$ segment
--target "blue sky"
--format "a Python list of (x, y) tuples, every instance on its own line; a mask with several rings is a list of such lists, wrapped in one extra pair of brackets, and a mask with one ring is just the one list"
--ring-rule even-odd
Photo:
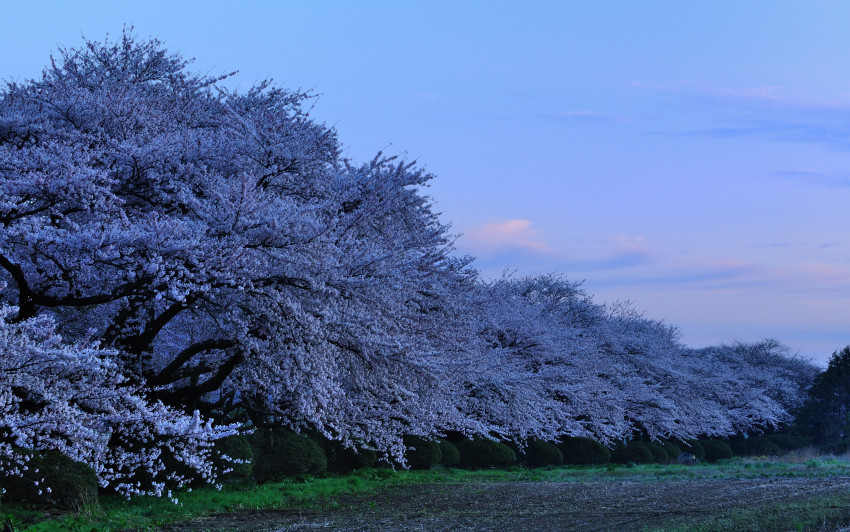
[(428, 192), (459, 237), (457, 249), (477, 256), (479, 269), (491, 277), (510, 267), (520, 274), (559, 271), (578, 281), (602, 303), (628, 299), (649, 315), (679, 326), (684, 341), (693, 346), (774, 337), (824, 364), (830, 353), (850, 343), (850, 87), (850, 3), (769, 1), (659, 2), (451, 2), (86, 2), (84, 9), (62, 1), (6, 4), (0, 39), (0, 78), (20, 80), (36, 77), (58, 45), (78, 46), (82, 35), (95, 39), (119, 34), (124, 23), (135, 25), (138, 35), (159, 37), (173, 50), (196, 59), (193, 69), (214, 74), (240, 70), (229, 83), (242, 87), (267, 77), (286, 87), (312, 89), (322, 94), (312, 116), (336, 127), (350, 157), (364, 161), (380, 150), (417, 159), (438, 177)]

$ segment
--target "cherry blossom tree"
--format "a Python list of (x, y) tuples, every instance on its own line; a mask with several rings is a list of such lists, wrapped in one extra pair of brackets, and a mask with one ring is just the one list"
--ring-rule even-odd
[[(20, 449), (56, 450), (93, 468), (102, 486), (108, 486), (126, 495), (142, 493), (160, 495), (170, 486), (181, 486), (198, 477), (214, 483), (217, 473), (213, 467), (212, 443), (215, 439), (236, 433), (238, 426), (213, 427), (211, 423), (202, 421), (197, 411), (192, 416), (145, 399), (143, 391), (129, 384), (114, 360), (114, 353), (98, 349), (92, 344), (66, 344), (57, 333), (50, 315), (43, 315), (14, 323), (0, 319), (0, 471), (8, 475), (19, 474), (27, 468), (27, 456)], [(166, 458), (182, 465), (183, 474), (166, 467)], [(15, 310), (4, 306), (0, 311), (0, 318), (8, 318)], [(140, 472), (147, 481), (139, 483)]]
[[(816, 370), (810, 362), (789, 355), (788, 349), (774, 341), (719, 346), (695, 351), (680, 343), (676, 329), (658, 321), (647, 319), (627, 305), (604, 306), (596, 304), (578, 285), (554, 274), (513, 279), (503, 279), (479, 287), (475, 315), (484, 346), (476, 358), (490, 362), (482, 367), (482, 379), (467, 383), (469, 410), (489, 413), (496, 434), (552, 436), (557, 435), (591, 436), (606, 443), (641, 433), (652, 438), (691, 438), (703, 435), (722, 436), (775, 426), (789, 419), (789, 412), (798, 405)], [(469, 372), (463, 378), (475, 378)]]
[(470, 283), (468, 260), (452, 258), (450, 237), (420, 190), (432, 176), (410, 163), (379, 154), (370, 163), (354, 166), (341, 158), (335, 132), (308, 119), (310, 95), (261, 84), (243, 93), (229, 92), (218, 83), (224, 78), (191, 74), (186, 61), (165, 51), (157, 40), (139, 41), (127, 30), (117, 42), (87, 42), (83, 49), (61, 51), (39, 80), (9, 84), (0, 100), (0, 263), (18, 311), (13, 323), (48, 314), (69, 341), (91, 336), (110, 349), (127, 378), (167, 404), (208, 415), (237, 411), (247, 413), (255, 424), (276, 423), (315, 427), (331, 436), (386, 447), (393, 443), (400, 457), (403, 428), (433, 431), (435, 414), (421, 399), (432, 394), (436, 356), (448, 305), (445, 289)]

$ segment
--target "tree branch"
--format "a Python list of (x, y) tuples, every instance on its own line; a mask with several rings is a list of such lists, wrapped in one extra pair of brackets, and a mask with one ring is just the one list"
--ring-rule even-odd
[(161, 390), (155, 394), (164, 401), (169, 401), (178, 400), (181, 405), (184, 405), (193, 403), (206, 393), (219, 389), (223, 382), (232, 372), (239, 363), (245, 358), (241, 352), (237, 352), (221, 365), (213, 376), (201, 383), (187, 386), (174, 390)]
[(0, 253), (0, 265), (9, 272), (18, 289), (19, 295), (19, 314), (13, 321), (22, 321), (35, 315), (37, 306), (52, 307), (60, 307), (64, 306), (77, 307), (108, 303), (130, 295), (144, 281), (139, 281), (132, 283), (127, 283), (116, 288), (112, 293), (89, 296), (76, 296), (68, 295), (60, 297), (39, 294), (32, 290), (19, 264), (14, 263), (5, 256)]
[(234, 346), (236, 342), (226, 339), (212, 339), (193, 344), (182, 351), (164, 368), (154, 377), (148, 382), (154, 386), (168, 384), (177, 380), (173, 376), (174, 373), (196, 355), (205, 351), (216, 349), (226, 349)]
[(190, 305), (196, 298), (192, 296), (188, 296), (182, 301), (175, 302), (158, 316), (157, 316), (146, 324), (142, 333), (132, 337), (127, 338), (121, 342), (127, 351), (135, 354), (139, 354), (148, 349), (155, 338), (160, 331), (167, 323)]

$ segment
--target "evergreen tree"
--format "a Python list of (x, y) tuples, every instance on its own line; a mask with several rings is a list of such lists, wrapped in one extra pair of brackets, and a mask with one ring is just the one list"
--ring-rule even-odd
[(850, 436), (850, 345), (833, 353), (825, 371), (817, 375), (808, 393), (808, 397), (797, 417), (797, 425), (800, 430), (813, 438), (814, 443), (821, 445), (831, 445)]

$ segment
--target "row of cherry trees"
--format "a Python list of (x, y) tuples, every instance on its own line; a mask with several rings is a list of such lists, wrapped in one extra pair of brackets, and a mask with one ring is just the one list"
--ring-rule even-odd
[(788, 419), (788, 410), (798, 404), (817, 370), (809, 362), (790, 356), (787, 347), (770, 340), (752, 344), (737, 343), (698, 350), (688, 349), (678, 341), (676, 328), (645, 318), (628, 306), (607, 307), (596, 304), (574, 284), (556, 276), (537, 276), (516, 280), (504, 280), (477, 287), (482, 309), (475, 314), (486, 344), (476, 358), (493, 357), (495, 367), (487, 371), (508, 380), (511, 375), (524, 381), (515, 385), (522, 399), (515, 398), (504, 407), (526, 406), (520, 417), (501, 410), (492, 423), (499, 425), (498, 419), (520, 421), (520, 427), (504, 427), (503, 435), (524, 434), (526, 420), (537, 418), (533, 430), (538, 435), (542, 429), (552, 436), (559, 434), (588, 435), (606, 443), (639, 432), (654, 438), (733, 434), (778, 424)]
[[(139, 40), (126, 30), (118, 41), (88, 42), (80, 49), (63, 50), (38, 80), (9, 84), (0, 95), (0, 267), (5, 284), (0, 342), (0, 456), (8, 472), (22, 465), (16, 447), (55, 449), (94, 466), (102, 482), (127, 493), (159, 492), (174, 472), (164, 465), (173, 457), (203, 478), (213, 478), (209, 442), (236, 430), (231, 422), (315, 429), (348, 443), (371, 446), (401, 460), (403, 434), (435, 435), (450, 430), (508, 438), (589, 435), (608, 443), (640, 431), (655, 437), (689, 437), (701, 434), (727, 434), (782, 422), (814, 372), (774, 342), (690, 350), (680, 344), (672, 327), (644, 318), (627, 307), (599, 306), (575, 284), (555, 275), (482, 282), (468, 259), (454, 256), (451, 237), (422, 190), (432, 176), (413, 164), (381, 155), (358, 166), (342, 158), (335, 131), (308, 118), (312, 96), (262, 83), (245, 92), (228, 91), (218, 78), (192, 74), (183, 58), (168, 53), (157, 40)], [(145, 487), (132, 483), (143, 469), (151, 480)]]

